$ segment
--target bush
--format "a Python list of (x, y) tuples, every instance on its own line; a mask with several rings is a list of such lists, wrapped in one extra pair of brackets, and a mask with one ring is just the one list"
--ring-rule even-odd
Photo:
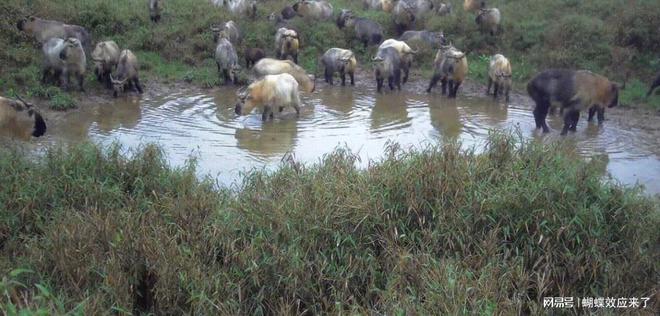
[[(451, 143), (414, 152), (401, 151), (392, 145), (382, 161), (371, 163), (367, 169), (356, 169), (356, 157), (340, 148), (315, 166), (287, 163), (274, 172), (250, 172), (236, 190), (216, 189), (211, 179), (197, 180), (194, 161), (179, 170), (167, 166), (162, 152), (153, 145), (128, 153), (116, 146), (103, 149), (89, 144), (66, 149), (51, 149), (40, 160), (27, 159), (20, 151), (3, 148), (0, 157), (0, 209), (17, 211), (0, 213), (0, 269), (12, 283), (11, 290), (25, 300), (12, 300), (12, 295), (0, 295), (0, 305), (24, 309), (45, 309), (52, 313), (71, 311), (92, 314), (152, 312), (158, 314), (330, 314), (349, 313), (480, 314), (541, 314), (543, 296), (603, 297), (637, 297), (654, 292), (660, 259), (656, 246), (659, 239), (660, 210), (658, 200), (602, 179), (606, 163), (596, 158), (588, 162), (569, 154), (560, 144), (546, 145), (498, 133), (492, 135), (483, 154), (461, 150), (459, 144)], [(40, 286), (50, 293), (49, 299), (39, 299)], [(20, 277), (13, 272), (27, 269), (35, 272)]]

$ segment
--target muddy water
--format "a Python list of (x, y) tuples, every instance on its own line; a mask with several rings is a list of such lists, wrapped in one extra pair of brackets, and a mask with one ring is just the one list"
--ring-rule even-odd
[(262, 123), (260, 113), (237, 118), (231, 107), (235, 99), (234, 87), (224, 87), (209, 91), (195, 92), (183, 89), (153, 93), (141, 97), (129, 96), (113, 101), (103, 100), (96, 106), (87, 106), (78, 111), (62, 114), (57, 120), (51, 120), (47, 136), (35, 141), (39, 143), (72, 143), (88, 140), (103, 143), (118, 141), (128, 147), (135, 147), (144, 142), (156, 142), (162, 145), (174, 165), (180, 165), (192, 155), (198, 157), (200, 173), (217, 176), (219, 182), (228, 185), (239, 179), (241, 172), (256, 168), (273, 169), (287, 153), (292, 153), (298, 161), (314, 162), (337, 146), (344, 146), (359, 154), (364, 165), (370, 159), (378, 159), (389, 141), (397, 142), (404, 147), (417, 147), (440, 141), (446, 137), (460, 139), (468, 146), (482, 144), (491, 128), (508, 128), (519, 126), (525, 137), (533, 137), (543, 141), (569, 141), (581, 154), (605, 156), (609, 161), (608, 170), (618, 180), (627, 184), (642, 183), (650, 194), (660, 193), (660, 132), (655, 119), (646, 119), (657, 125), (646, 129), (637, 125), (646, 124), (643, 117), (638, 122), (627, 117), (629, 111), (615, 109), (607, 112), (605, 125), (599, 128), (596, 124), (588, 124), (584, 118), (580, 122), (577, 133), (562, 138), (557, 135), (562, 123), (558, 116), (549, 116), (549, 125), (555, 130), (546, 136), (535, 131), (529, 100), (523, 96), (513, 96), (509, 105), (491, 100), (483, 95), (482, 88), (468, 85), (463, 88), (458, 100), (448, 100), (436, 92), (430, 95), (423, 92), (425, 81), (419, 80), (404, 87), (403, 92), (376, 94), (370, 80), (360, 80), (355, 88), (320, 85), (315, 93), (303, 97), (304, 106), (298, 119), (290, 108), (273, 121)]

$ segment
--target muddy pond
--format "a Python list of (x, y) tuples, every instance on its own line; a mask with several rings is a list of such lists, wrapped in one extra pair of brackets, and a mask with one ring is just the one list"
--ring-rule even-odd
[(531, 101), (524, 95), (513, 94), (508, 105), (502, 100), (497, 102), (486, 96), (481, 86), (468, 83), (461, 88), (458, 99), (450, 100), (440, 95), (439, 89), (430, 95), (424, 92), (426, 80), (417, 78), (403, 87), (403, 91), (378, 94), (370, 77), (356, 79), (356, 87), (330, 86), (318, 83), (315, 93), (303, 95), (303, 106), (299, 119), (291, 108), (272, 121), (262, 123), (260, 114), (254, 112), (248, 116), (235, 116), (232, 106), (236, 100), (235, 87), (230, 86), (207, 90), (161, 88), (139, 97), (132, 95), (116, 99), (100, 98), (97, 105), (84, 105), (78, 110), (59, 114), (50, 120), (47, 136), (30, 141), (38, 146), (59, 143), (90, 141), (107, 144), (117, 141), (127, 148), (133, 148), (143, 143), (154, 142), (162, 146), (173, 165), (182, 165), (191, 155), (198, 158), (198, 172), (216, 177), (221, 184), (230, 185), (240, 179), (241, 173), (256, 168), (274, 169), (289, 152), (298, 160), (312, 164), (338, 146), (347, 147), (360, 156), (363, 164), (382, 155), (388, 142), (397, 142), (404, 148), (436, 143), (446, 138), (458, 138), (466, 146), (483, 144), (490, 129), (519, 127), (524, 136), (544, 141), (568, 141), (584, 156), (605, 155), (608, 160), (608, 171), (616, 180), (626, 184), (643, 184), (650, 195), (660, 193), (660, 128), (656, 114), (622, 109), (608, 109), (604, 125), (600, 129), (596, 123), (587, 123), (584, 114), (575, 133), (563, 138), (558, 135), (563, 122), (558, 115), (549, 115), (549, 124), (553, 131), (545, 135), (534, 130)]

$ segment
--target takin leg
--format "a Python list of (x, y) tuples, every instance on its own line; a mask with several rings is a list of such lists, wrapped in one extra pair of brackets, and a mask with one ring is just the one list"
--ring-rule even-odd
[(496, 82), (494, 85), (493, 99), (497, 99), (498, 94), (499, 90), (499, 84)]
[(137, 89), (140, 95), (141, 93), (142, 95), (143, 91), (142, 87), (139, 81), (139, 78), (136, 77), (133, 81), (135, 86)]
[(350, 71), (352, 72), (349, 72), (349, 74), (352, 87), (353, 86), (355, 85), (354, 78), (354, 72)]
[(453, 93), (454, 89), (454, 81), (452, 80), (448, 80), (448, 98), (453, 98), (455, 97)]
[(456, 98), (457, 96), (457, 92), (459, 88), (462, 83), (461, 81), (455, 81), (454, 84), (453, 97)]
[(442, 77), (441, 82), (442, 95), (446, 95), (447, 91), (447, 79)]
[(225, 85), (231, 82), (231, 77), (228, 69), (223, 69), (222, 72), (224, 79), (223, 84)]
[(593, 105), (589, 108), (588, 113), (588, 117), (587, 121), (590, 122), (592, 121), (595, 114), (596, 114), (596, 110), (597, 110), (595, 105)]
[(264, 107), (262, 115), (262, 121), (266, 121), (271, 113), (269, 112), (272, 112), (271, 106), (269, 105), (264, 105)]
[(394, 82), (399, 91), (401, 90), (401, 71), (399, 70), (400, 71), (395, 71), (394, 76)]
[(487, 88), (486, 95), (489, 95), (490, 93), (491, 87), (493, 83), (492, 79), (489, 76), (488, 80), (488, 84)]
[(601, 125), (602, 125), (605, 119), (604, 115), (605, 109), (604, 107), (598, 107), (597, 112), (598, 124)]
[(409, 75), (409, 70), (411, 65), (409, 65), (403, 69), (404, 74), (403, 79), (403, 84), (407, 83)]
[(390, 90), (394, 90), (394, 75), (390, 75), (389, 77), (388, 75), (388, 85), (390, 89)]
[(435, 86), (437, 85), (437, 83), (440, 79), (440, 75), (436, 74), (434, 74), (432, 78), (426, 91), (428, 93), (430, 93)]
[(325, 82), (331, 85), (333, 85), (333, 75), (329, 68), (327, 66), (324, 73), (325, 81)]
[(580, 115), (580, 111), (579, 110), (575, 110), (573, 113), (572, 118), (572, 123), (570, 127), (569, 128), (570, 131), (575, 132), (579, 119)]
[(547, 97), (539, 96), (533, 96), (536, 104), (535, 108), (533, 112), (537, 129), (541, 128), (544, 133), (548, 133), (549, 129), (546, 123), (546, 118), (551, 104)]
[(296, 53), (292, 55), (293, 61), (295, 64), (298, 64), (298, 54)]
[(83, 86), (84, 80), (84, 75), (80, 73), (79, 73), (75, 75), (77, 75), (77, 76), (79, 87), (79, 88), (81, 92), (85, 92), (85, 90)]
[(341, 85), (344, 86), (345, 86), (346, 76), (345, 70), (344, 72), (343, 69), (340, 73), (341, 81), (342, 82)]
[(384, 79), (382, 78), (378, 78), (376, 79), (377, 83), (377, 92), (380, 93), (381, 93)]

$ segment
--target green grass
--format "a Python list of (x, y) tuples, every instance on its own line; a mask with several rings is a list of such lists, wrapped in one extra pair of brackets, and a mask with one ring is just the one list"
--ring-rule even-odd
[[(660, 65), (660, 58), (654, 53), (660, 50), (660, 34), (656, 31), (660, 26), (660, 9), (655, 0), (640, 0), (630, 4), (622, 0), (571, 1), (521, 0), (509, 1), (491, 0), (488, 5), (500, 8), (503, 17), (501, 33), (495, 38), (479, 33), (472, 14), (464, 12), (460, 1), (454, 1), (454, 13), (447, 17), (421, 16), (417, 28), (443, 32), (459, 48), (469, 53), (470, 67), (470, 78), (483, 82), (486, 75), (481, 62), (484, 57), (500, 52), (511, 59), (514, 72), (514, 86), (520, 88), (538, 71), (552, 67), (588, 69), (602, 74), (622, 83), (627, 72), (638, 86), (651, 80)], [(129, 0), (106, 1), (102, 0), (77, 1), (67, 0), (55, 2), (44, 0), (29, 1), (7, 0), (1, 6), (2, 27), (0, 34), (0, 80), (3, 94), (10, 90), (29, 90), (37, 86), (41, 55), (39, 48), (24, 35), (19, 33), (15, 26), (17, 19), (29, 13), (86, 26), (97, 40), (113, 39), (123, 48), (129, 48), (135, 51), (142, 64), (143, 76), (149, 80), (169, 82), (184, 81), (203, 87), (210, 87), (219, 83), (213, 61), (214, 46), (209, 29), (209, 25), (232, 19), (226, 11), (214, 7), (206, 1), (172, 0), (166, 2), (162, 24), (154, 25), (149, 21), (147, 5)], [(292, 24), (300, 33), (302, 45), (300, 62), (309, 72), (318, 73), (318, 57), (329, 47), (346, 47), (354, 49), (363, 68), (368, 69), (376, 48), (363, 49), (336, 27), (333, 21), (324, 22), (296, 19)], [(239, 20), (246, 40), (238, 48), (240, 57), (246, 47), (263, 47), (272, 57), (273, 35), (276, 29), (264, 18), (268, 13), (279, 10), (288, 1), (276, 0), (259, 5), (259, 18), (253, 21), (246, 19)], [(350, 7), (357, 15), (370, 18), (382, 24), (388, 37), (395, 37), (391, 16), (384, 12), (364, 11), (359, 1), (331, 0), (336, 10)], [(644, 99), (642, 89), (636, 88), (625, 94), (624, 102), (629, 105), (659, 107), (657, 99)], [(434, 56), (434, 51), (424, 51), (419, 57), (415, 70), (424, 75)], [(92, 88), (91, 93), (103, 93), (102, 89), (89, 74), (87, 82)]]
[(0, 310), (49, 314), (107, 314), (141, 312), (160, 314), (371, 314), (545, 314), (540, 302), (544, 296), (607, 297), (641, 297), (655, 292), (659, 267), (660, 210), (657, 198), (646, 197), (636, 188), (625, 188), (602, 179), (606, 163), (598, 158), (586, 161), (571, 154), (560, 144), (546, 145), (495, 132), (481, 155), (453, 143), (409, 153), (390, 146), (383, 160), (363, 169), (356, 168), (356, 156), (340, 148), (311, 167), (289, 161), (274, 172), (251, 172), (233, 189), (218, 189), (211, 178), (197, 178), (194, 161), (181, 168), (169, 167), (161, 150), (151, 145), (128, 153), (115, 145), (104, 149), (91, 144), (48, 150), (42, 158), (27, 158), (20, 149), (0, 148), (0, 270)]

